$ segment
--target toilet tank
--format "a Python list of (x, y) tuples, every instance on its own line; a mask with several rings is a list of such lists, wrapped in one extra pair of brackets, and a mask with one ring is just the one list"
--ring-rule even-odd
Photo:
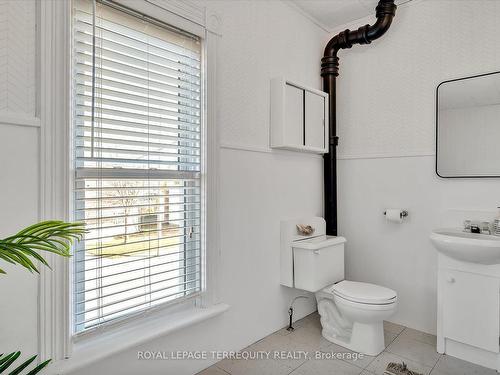
[(294, 265), (294, 287), (300, 289), (312, 292), (318, 291), (329, 285), (335, 283), (344, 279), (344, 248), (345, 238), (339, 237), (322, 235), (313, 238), (296, 241), (293, 242), (292, 246)]
[[(281, 221), (281, 260), (280, 281), (282, 285), (312, 292), (316, 292), (327, 286), (344, 279), (344, 246), (346, 238), (326, 235), (326, 223), (322, 217), (309, 217), (300, 219)], [(308, 225), (314, 229), (313, 233), (307, 234), (302, 233), (298, 230), (297, 225)]]

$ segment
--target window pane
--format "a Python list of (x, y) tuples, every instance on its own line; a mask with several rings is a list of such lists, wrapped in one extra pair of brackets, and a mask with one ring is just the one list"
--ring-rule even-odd
[(73, 71), (74, 103), (74, 215), (76, 220), (85, 221), (88, 230), (83, 241), (75, 248), (74, 265), (74, 328), (78, 332), (117, 318), (195, 293), (201, 289), (201, 198), (200, 189), (201, 151), (200, 68), (201, 46), (198, 38), (167, 27), (162, 27), (100, 3), (96, 4), (95, 25), (92, 1), (77, 0), (74, 11), (74, 67)]

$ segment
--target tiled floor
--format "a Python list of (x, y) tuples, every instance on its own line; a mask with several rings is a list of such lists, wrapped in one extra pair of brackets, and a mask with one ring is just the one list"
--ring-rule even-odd
[[(496, 371), (472, 364), (449, 356), (441, 355), (436, 352), (436, 337), (428, 334), (388, 322), (384, 323), (386, 346), (386, 350), (376, 357), (365, 356), (361, 359), (354, 360), (349, 358), (350, 351), (342, 347), (327, 341), (321, 335), (321, 328), (318, 314), (314, 313), (295, 323), (296, 330), (291, 333), (283, 329), (272, 334), (243, 350), (248, 353), (285, 351), (289, 352), (305, 351), (309, 353), (309, 357), (272, 359), (233, 359), (226, 359), (197, 374), (200, 375), (324, 375), (382, 375), (389, 362), (405, 362), (410, 369), (428, 375), (496, 375)], [(346, 353), (343, 359), (315, 359), (317, 353)]]

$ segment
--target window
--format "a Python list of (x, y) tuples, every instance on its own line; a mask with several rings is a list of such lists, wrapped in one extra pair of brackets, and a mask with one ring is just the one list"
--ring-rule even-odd
[(75, 0), (73, 14), (73, 158), (74, 170), (73, 197), (74, 219), (84, 221), (89, 229), (83, 241), (78, 244), (73, 259), (73, 330), (77, 333), (164, 303), (176, 301), (200, 292), (202, 288), (201, 240), (202, 236), (201, 163), (202, 159), (201, 124), (201, 42), (199, 38), (109, 2), (93, 2), (89, 0)]

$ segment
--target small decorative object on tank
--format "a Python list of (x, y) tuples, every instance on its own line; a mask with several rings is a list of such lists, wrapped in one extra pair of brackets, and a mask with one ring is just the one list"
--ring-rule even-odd
[(303, 235), (310, 235), (314, 233), (314, 229), (312, 226), (308, 225), (301, 224), (297, 224), (297, 228), (299, 233)]

